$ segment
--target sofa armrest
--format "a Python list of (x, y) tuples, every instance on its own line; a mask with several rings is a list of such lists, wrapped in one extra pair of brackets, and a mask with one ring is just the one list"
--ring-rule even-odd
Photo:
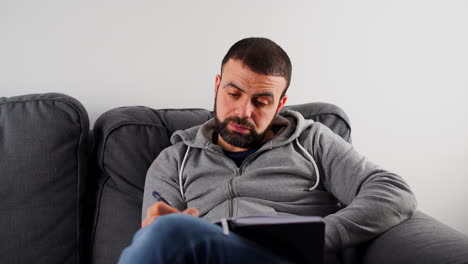
[(431, 217), (417, 210), (411, 218), (386, 232), (371, 242), (362, 255), (362, 263), (378, 263), (382, 264), (389, 263), (435, 263), (439, 264), (444, 263), (468, 263), (468, 237)]
[(63, 263), (70, 264), (85, 263), (81, 246), (85, 244), (84, 215), (85, 211), (84, 204), (85, 199), (88, 157), (88, 143), (89, 124), (87, 112), (79, 101), (67, 95), (56, 93), (46, 93), (44, 94), (31, 94), (12, 97), (0, 97), (0, 263)]

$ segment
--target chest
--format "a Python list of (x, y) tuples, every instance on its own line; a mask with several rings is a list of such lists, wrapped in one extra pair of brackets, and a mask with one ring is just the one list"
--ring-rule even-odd
[(317, 178), (313, 165), (302, 153), (297, 151), (293, 144), (271, 149), (261, 149), (244, 159), (243, 163), (238, 167), (235, 162), (220, 152), (199, 149), (188, 158), (183, 174), (185, 192), (187, 201), (203, 196), (218, 201), (240, 197), (270, 200), (282, 200), (282, 202), (294, 201), (304, 188), (308, 188), (314, 184)]

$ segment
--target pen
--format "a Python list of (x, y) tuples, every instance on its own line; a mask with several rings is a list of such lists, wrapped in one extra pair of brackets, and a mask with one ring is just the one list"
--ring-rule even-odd
[(152, 194), (154, 198), (156, 198), (157, 201), (163, 202), (170, 206), (172, 206), (169, 202), (160, 195), (157, 191), (153, 191)]

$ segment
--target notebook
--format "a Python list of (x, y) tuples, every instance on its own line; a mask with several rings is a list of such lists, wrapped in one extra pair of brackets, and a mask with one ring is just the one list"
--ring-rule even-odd
[(230, 219), (224, 218), (213, 223), (220, 225), (223, 229), (223, 231), (227, 236), (231, 231), (253, 241), (271, 250), (276, 254), (284, 257), (295, 263), (324, 263), (325, 253), (325, 240), (324, 235), (325, 229), (325, 225), (321, 217), (303, 216), (252, 216), (248, 217), (242, 217)]

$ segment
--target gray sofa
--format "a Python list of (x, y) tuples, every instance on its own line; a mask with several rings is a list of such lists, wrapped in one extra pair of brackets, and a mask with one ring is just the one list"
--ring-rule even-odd
[[(86, 109), (75, 99), (66, 95), (55, 93), (26, 95), (0, 99), (0, 263), (115, 263), (122, 249), (129, 244), (133, 234), (140, 226), (142, 195), (146, 170), (160, 151), (169, 145), (169, 138), (174, 131), (197, 125), (211, 118), (211, 112), (203, 109), (171, 109), (157, 110), (138, 106), (117, 108), (104, 113), (90, 130)], [(468, 263), (468, 237), (418, 211), (413, 217), (364, 245), (343, 251), (339, 257), (342, 263)], [(311, 103), (287, 107), (301, 112), (306, 117), (323, 123), (346, 140), (350, 141), (351, 130), (348, 119), (343, 111), (334, 105), (322, 103)]]

